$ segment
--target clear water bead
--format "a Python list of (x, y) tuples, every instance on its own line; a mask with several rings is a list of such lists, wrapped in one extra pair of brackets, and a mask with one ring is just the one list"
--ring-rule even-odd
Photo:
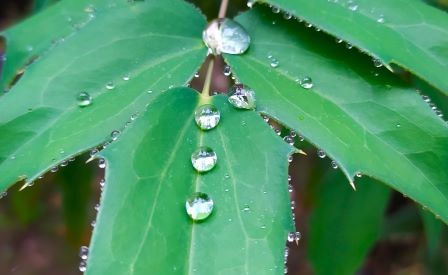
[(79, 267), (79, 271), (81, 272), (85, 272), (87, 269), (87, 265), (85, 261), (83, 259), (80, 263)]
[(216, 165), (217, 161), (217, 155), (210, 147), (202, 146), (194, 152), (192, 153), (191, 157), (191, 161), (194, 168), (199, 172), (206, 172), (211, 170)]
[(195, 121), (199, 128), (203, 130), (209, 130), (215, 128), (218, 124), (220, 120), (220, 112), (217, 108), (217, 107), (211, 104), (204, 104), (206, 105), (199, 106), (195, 111)]
[(273, 58), (270, 60), (270, 66), (273, 68), (277, 68), (279, 64), (279, 61), (277, 59)]
[(247, 6), (248, 8), (252, 8), (256, 2), (256, 0), (248, 0), (247, 2)]
[(199, 192), (195, 192), (192, 196), (188, 198), (185, 205), (187, 214), (189, 215), (192, 220), (197, 221), (203, 220), (207, 218), (212, 213), (214, 205), (213, 201), (207, 194)]
[(92, 102), (92, 97), (86, 92), (82, 92), (77, 96), (78, 104), (81, 107), (85, 107), (91, 104)]
[(111, 133), (111, 138), (113, 141), (117, 140), (119, 135), (120, 135), (120, 131), (116, 130), (113, 130)]
[(104, 169), (106, 167), (106, 163), (105, 159), (101, 158), (100, 158), (98, 163), (98, 167)]
[(313, 87), (313, 82), (311, 78), (309, 77), (304, 77), (304, 78), (300, 80), (300, 85), (305, 89), (309, 89)]
[(322, 150), (318, 150), (317, 153), (318, 157), (321, 158), (325, 158), (326, 157), (326, 153)]
[(374, 58), (372, 60), (374, 64), (375, 67), (378, 68), (382, 67), (383, 65), (383, 64), (380, 59)]
[(337, 169), (338, 167), (338, 166), (337, 162), (333, 160), (331, 163), (331, 167), (334, 169)]
[(115, 88), (115, 84), (112, 82), (108, 82), (106, 85), (106, 89), (111, 90)]
[(80, 249), (79, 255), (82, 260), (86, 260), (88, 257), (89, 248), (86, 246), (81, 246)]
[(289, 233), (288, 234), (288, 242), (298, 242), (301, 238), (301, 233), (299, 232), (291, 232)]
[(230, 19), (226, 18), (220, 18), (212, 21), (203, 32), (203, 40), (209, 49), (210, 52), (216, 55), (221, 53), (234, 54), (241, 54), (245, 52), (248, 48), (250, 44), (250, 37), (244, 28), (238, 23)]
[(231, 88), (230, 93), (230, 95), (228, 99), (229, 102), (235, 107), (239, 109), (246, 109), (248, 110), (257, 108), (256, 107), (256, 103), (255, 92), (249, 87), (245, 85), (241, 84), (236, 84)]
[(231, 70), (230, 66), (226, 65), (224, 69), (223, 75), (224, 74), (225, 76), (229, 76), (231, 74)]

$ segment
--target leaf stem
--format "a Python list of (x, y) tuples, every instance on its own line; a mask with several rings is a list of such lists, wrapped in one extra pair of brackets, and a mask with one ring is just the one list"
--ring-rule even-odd
[(224, 18), (226, 15), (226, 13), (228, 5), (229, 0), (221, 0), (221, 3), (219, 11), (218, 18)]
[(214, 65), (214, 59), (212, 58), (209, 63), (208, 66), (203, 88), (202, 92), (202, 96), (205, 98), (211, 97), (210, 96), (210, 87), (212, 76), (213, 69)]

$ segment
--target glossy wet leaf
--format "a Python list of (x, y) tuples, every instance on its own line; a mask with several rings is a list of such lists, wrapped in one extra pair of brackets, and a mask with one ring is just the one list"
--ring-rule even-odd
[(407, 69), (424, 79), (448, 95), (448, 81), (446, 81), (446, 73), (448, 69), (448, 14), (420, 0), (356, 0), (350, 1), (342, 0), (338, 1), (320, 0), (267, 0), (267, 2), (277, 6), (337, 37), (354, 45), (378, 58), (384, 63), (394, 63)]
[[(278, 274), (283, 272), (283, 255), (287, 234), (292, 228), (289, 194), (287, 188), (288, 154), (292, 151), (290, 147), (274, 134), (256, 112), (235, 110), (224, 97), (213, 97), (212, 102), (221, 112), (222, 120), (216, 128), (208, 131), (200, 131), (194, 120), (194, 112), (198, 105), (203, 104), (195, 91), (187, 88), (175, 88), (158, 97), (141, 118), (121, 135), (119, 140), (101, 153), (107, 160), (106, 185), (101, 201), (101, 206), (91, 245), (87, 274)], [(204, 192), (214, 201), (214, 209), (211, 215), (201, 222), (194, 223), (186, 213), (185, 202), (195, 192)], [(191, 152), (204, 145), (213, 148), (217, 153), (218, 163), (212, 170), (204, 174), (197, 173), (191, 165)]]
[[(192, 6), (181, 1), (150, 1), (130, 3), (123, 1), (98, 1), (86, 11), (86, 2), (66, 0), (59, 3), (20, 25), (6, 32), (8, 58), (4, 78), (8, 80), (12, 73), (26, 58), (20, 50), (29, 42), (40, 39), (43, 43), (34, 49), (41, 51), (40, 58), (28, 67), (23, 76), (10, 92), (0, 97), (0, 108), (2, 112), (0, 119), (0, 189), (4, 190), (19, 178), (26, 178), (30, 181), (62, 160), (112, 139), (111, 133), (116, 130), (120, 131), (158, 95), (169, 87), (183, 85), (191, 78), (204, 59), (207, 50), (201, 41), (201, 34), (206, 22), (202, 15)], [(74, 23), (84, 22), (82, 27), (74, 30), (66, 20), (62, 11), (80, 13), (89, 18), (88, 22), (73, 16)], [(81, 92), (87, 92), (92, 99), (88, 106), (80, 107), (78, 97)], [(63, 42), (50, 46), (48, 39), (60, 38), (63, 32), (67, 33)], [(31, 29), (43, 29), (51, 23), (52, 27), (46, 32), (31, 31)], [(89, 17), (93, 10), (96, 16)], [(166, 18), (171, 18), (170, 22), (166, 22)]]
[[(257, 97), (257, 110), (269, 115), (295, 130), (324, 151), (337, 162), (347, 177), (353, 180), (357, 172), (376, 178), (424, 205), (437, 214), (446, 222), (448, 218), (448, 171), (448, 130), (446, 122), (436, 115), (413, 89), (407, 87), (384, 68), (376, 69), (367, 64), (365, 56), (350, 51), (344, 47), (335, 47), (333, 38), (309, 29), (292, 20), (286, 21), (283, 16), (274, 14), (268, 8), (255, 8), (236, 19), (250, 32), (252, 42), (249, 52), (240, 56), (225, 56), (239, 80), (255, 90)], [(311, 89), (303, 89), (296, 80), (305, 76), (312, 77), (314, 85)], [(279, 66), (271, 69), (269, 56), (279, 61)]]
[(315, 274), (356, 274), (365, 257), (379, 236), (385, 210), (389, 200), (389, 189), (371, 179), (366, 178), (359, 183), (356, 193), (346, 183), (342, 173), (335, 171), (330, 171), (318, 185), (316, 192), (316, 200), (311, 216), (308, 237), (308, 256), (312, 264)]

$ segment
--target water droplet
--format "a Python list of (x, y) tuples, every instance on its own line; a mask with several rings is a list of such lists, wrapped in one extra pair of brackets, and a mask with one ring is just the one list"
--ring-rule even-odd
[(106, 183), (104, 178), (102, 179), (101, 179), (99, 184), (100, 184), (101, 187), (104, 187), (105, 183)]
[(16, 159), (16, 156), (15, 155), (11, 155), (10, 158), (12, 160)]
[(385, 22), (384, 15), (380, 15), (378, 19), (377, 20), (378, 23), (384, 23)]
[(105, 159), (101, 158), (100, 158), (98, 163), (98, 167), (104, 169), (106, 167), (106, 163)]
[(399, 124), (398, 122), (396, 125), (396, 128), (400, 128), (401, 126), (400, 122)]
[(289, 183), (292, 179), (291, 175), (290, 176), (289, 174), (287, 179)]
[(279, 129), (275, 129), (274, 132), (278, 135), (280, 136), (281, 134), (281, 130)]
[(112, 140), (114, 141), (117, 140), (119, 135), (120, 135), (120, 131), (116, 130), (113, 130), (110, 135)]
[(346, 43), (346, 48), (348, 49), (352, 49), (353, 47), (353, 45), (349, 43)]
[(226, 65), (224, 69), (224, 72), (223, 72), (225, 76), (229, 76), (231, 74), (231, 70), (230, 66)]
[(188, 214), (193, 221), (198, 221), (206, 219), (212, 212), (213, 210), (214, 205), (213, 201), (207, 194), (199, 192), (196, 192), (187, 200), (185, 205), (187, 214)]
[(245, 204), (247, 205), (244, 205), (242, 210), (245, 212), (249, 212), (250, 210), (250, 209), (249, 205)]
[(317, 152), (318, 157), (321, 158), (325, 158), (326, 157), (326, 153), (322, 150), (320, 148)]
[(96, 204), (94, 207), (95, 211), (99, 211), (100, 207), (100, 204)]
[(304, 78), (300, 80), (300, 83), (301, 87), (306, 88), (304, 89), (309, 89), (313, 87), (313, 82), (311, 78), (309, 77), (304, 77)]
[(288, 135), (283, 138), (285, 142), (286, 142), (290, 145), (293, 146), (294, 144), (294, 138)]
[(357, 4), (352, 2), (351, 4), (350, 2), (348, 8), (352, 11), (357, 11), (359, 7)]
[(112, 82), (108, 82), (106, 85), (106, 89), (111, 90), (115, 88), (115, 84)]
[(288, 162), (291, 163), (293, 161), (293, 157), (291, 154), (288, 158)]
[(123, 80), (126, 81), (130, 80), (130, 76), (131, 75), (127, 74), (123, 76)]
[(0, 192), (0, 199), (6, 197), (7, 195), (7, 191), (2, 191), (4, 192)]
[(90, 105), (92, 102), (92, 97), (86, 92), (82, 92), (77, 96), (78, 104), (80, 107), (84, 107)]
[(277, 7), (273, 6), (272, 8), (272, 12), (276, 14), (278, 14), (280, 11), (281, 10)]
[(337, 38), (335, 39), (336, 43), (341, 44), (343, 41), (344, 43), (344, 40), (339, 38)]
[(430, 102), (432, 100), (428, 97), (430, 96), (424, 95), (422, 95), (422, 99), (426, 102)]
[(68, 160), (65, 160), (61, 162), (60, 167), (64, 167), (68, 165)]
[(247, 6), (248, 8), (252, 8), (253, 6), (256, 2), (256, 0), (248, 0), (247, 2)]
[(292, 193), (293, 191), (293, 186), (290, 184), (288, 184), (288, 189), (289, 193)]
[(87, 269), (87, 265), (85, 261), (83, 259), (80, 263), (79, 267), (79, 271), (81, 272), (85, 272)]
[(230, 19), (226, 18), (220, 18), (212, 21), (203, 32), (203, 40), (209, 49), (210, 52), (216, 55), (217, 54), (225, 53), (230, 54), (241, 54), (245, 52), (248, 48), (250, 44), (250, 37), (244, 28), (238, 23)]
[(255, 92), (249, 87), (242, 84), (235, 84), (230, 90), (229, 94), (230, 94), (228, 101), (235, 107), (239, 109), (246, 109), (248, 110), (257, 108), (256, 107), (256, 103)]
[(356, 177), (361, 178), (362, 177), (362, 173), (360, 172), (356, 172), (355, 175)]
[(96, 220), (93, 220), (91, 223), (91, 227), (95, 227), (96, 225)]
[(273, 68), (277, 68), (279, 64), (279, 61), (277, 59), (273, 58), (270, 60), (270, 66)]
[(374, 64), (375, 67), (379, 68), (383, 66), (383, 64), (380, 59), (376, 58), (373, 58), (372, 60)]
[(291, 14), (287, 12), (286, 11), (283, 15), (283, 16), (286, 20), (290, 20), (292, 18), (292, 14)]
[(152, 94), (154, 92), (152, 90), (148, 90), (147, 92), (148, 94)]
[(338, 166), (337, 162), (333, 160), (332, 162), (331, 160), (331, 166), (333, 169), (337, 169), (338, 167)]
[(98, 152), (98, 149), (95, 148), (90, 151), (90, 155), (91, 157), (95, 156)]
[(206, 105), (199, 106), (195, 111), (195, 119), (196, 123), (200, 129), (205, 130), (209, 130), (215, 128), (218, 124), (220, 120), (220, 111), (214, 105), (210, 104), (204, 104)]
[(192, 153), (191, 157), (191, 161), (194, 168), (199, 172), (205, 172), (209, 171), (216, 165), (217, 161), (217, 155), (210, 147), (202, 146), (194, 152)]
[(86, 260), (88, 258), (88, 254), (89, 250), (87, 246), (81, 246), (80, 249), (79, 255), (82, 260)]
[(297, 133), (293, 130), (290, 131), (290, 136), (292, 137), (296, 137), (297, 135)]
[(289, 233), (288, 234), (288, 239), (287, 237), (288, 242), (298, 242), (301, 238), (301, 233), (299, 232), (291, 232)]
[(313, 27), (313, 24), (309, 23), (305, 23), (305, 25), (308, 29), (309, 28)]
[(57, 172), (58, 170), (58, 166), (53, 166), (55, 167), (52, 167), (50, 171), (53, 173)]
[(200, 74), (199, 76), (199, 72), (196, 72), (194, 76), (195, 78), (199, 78)]

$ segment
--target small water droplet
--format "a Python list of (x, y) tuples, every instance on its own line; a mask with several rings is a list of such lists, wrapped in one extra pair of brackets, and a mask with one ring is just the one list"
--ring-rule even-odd
[(313, 82), (311, 78), (309, 77), (305, 77), (301, 79), (300, 82), (301, 87), (306, 88), (304, 89), (309, 89), (313, 87)]
[(102, 169), (104, 169), (106, 167), (106, 163), (105, 159), (101, 158), (100, 158), (98, 162), (98, 167)]
[(64, 167), (68, 165), (68, 160), (65, 160), (61, 162), (60, 167)]
[(356, 177), (361, 178), (362, 177), (362, 173), (360, 172), (356, 172), (355, 175)]
[(422, 95), (422, 99), (426, 102), (430, 102), (432, 100), (428, 97), (430, 96), (424, 95)]
[(288, 135), (283, 138), (285, 142), (286, 142), (290, 145), (293, 146), (294, 144), (294, 138)]
[(192, 196), (188, 198), (185, 205), (187, 214), (188, 214), (193, 221), (198, 221), (206, 219), (212, 213), (214, 205), (213, 201), (207, 194), (199, 192), (195, 192)]
[(113, 130), (110, 135), (112, 140), (113, 141), (117, 140), (120, 134), (120, 131), (116, 130)]
[(380, 59), (376, 58), (373, 58), (372, 60), (374, 64), (375, 67), (379, 68), (383, 66), (383, 64)]
[(52, 167), (50, 171), (53, 173), (57, 172), (58, 170), (58, 166), (53, 166), (55, 167)]
[(0, 199), (6, 197), (7, 195), (7, 191), (2, 191), (4, 192), (0, 192)]
[(191, 154), (191, 161), (194, 168), (199, 172), (205, 172), (209, 171), (216, 165), (217, 161), (217, 155), (210, 147), (202, 146), (201, 147)]
[(129, 74), (125, 74), (123, 77), (123, 80), (126, 81), (130, 80), (130, 75)]
[(283, 15), (284, 19), (289, 20), (292, 18), (292, 14), (291, 14), (287, 12), (286, 11)]
[(78, 105), (81, 107), (85, 107), (91, 104), (92, 102), (92, 97), (86, 92), (80, 92), (77, 97)]
[(90, 155), (91, 157), (95, 156), (98, 152), (98, 149), (95, 148), (90, 151)]
[(111, 90), (115, 88), (115, 84), (112, 82), (108, 82), (106, 85), (106, 89)]
[(309, 23), (305, 23), (305, 27), (309, 28), (313, 27), (313, 24)]
[(220, 120), (220, 112), (217, 108), (217, 107), (211, 104), (204, 104), (206, 105), (199, 106), (195, 111), (195, 121), (199, 128), (203, 130), (209, 130), (215, 128), (218, 124)]
[(96, 225), (96, 220), (93, 220), (91, 223), (91, 227), (95, 227)]
[(81, 246), (80, 249), (79, 255), (82, 260), (86, 260), (88, 258), (88, 254), (89, 250), (87, 246)]
[(228, 101), (235, 107), (239, 109), (244, 109), (248, 110), (257, 108), (256, 107), (256, 103), (255, 92), (249, 87), (245, 85), (241, 84), (237, 84), (233, 85), (229, 92), (230, 96), (229, 95)]
[(378, 19), (377, 20), (378, 23), (384, 23), (385, 21), (384, 15), (380, 15)]
[(290, 184), (288, 184), (288, 192), (291, 193), (293, 192), (293, 186)]
[(234, 54), (241, 54), (245, 52), (248, 48), (250, 44), (250, 37), (242, 25), (230, 19), (226, 18), (220, 18), (212, 21), (203, 32), (203, 40), (209, 49), (210, 52), (216, 55), (221, 53)]
[(344, 42), (344, 40), (339, 38), (337, 38), (335, 39), (336, 43), (340, 44)]
[(288, 162), (291, 163), (293, 161), (293, 157), (291, 154), (288, 158)]
[(401, 126), (400, 122), (399, 124), (398, 122), (396, 125), (396, 128), (400, 128)]
[(95, 211), (99, 211), (100, 207), (100, 204), (96, 204), (94, 207)]
[(199, 78), (200, 74), (199, 76), (199, 72), (196, 72), (194, 76), (195, 78)]
[(289, 233), (288, 234), (288, 239), (287, 237), (288, 242), (298, 242), (301, 238), (301, 233), (299, 232), (291, 232)]
[(348, 7), (351, 11), (357, 11), (359, 7), (358, 4), (351, 2)]
[(352, 49), (353, 47), (353, 45), (349, 43), (345, 43), (347, 44), (345, 45), (347, 49)]
[(325, 158), (326, 157), (326, 153), (322, 150), (320, 148), (317, 152), (318, 157), (321, 158)]
[(331, 166), (333, 169), (337, 169), (338, 167), (338, 166), (337, 162), (333, 160), (332, 162), (331, 160)]
[(289, 174), (287, 179), (289, 183), (292, 179), (291, 175), (290, 176)]
[(281, 10), (277, 7), (273, 6), (272, 8), (272, 12), (276, 14), (278, 14), (280, 11)]
[(223, 72), (225, 76), (229, 76), (231, 74), (231, 70), (230, 66), (226, 65), (224, 69), (224, 72)]
[(252, 8), (256, 2), (256, 0), (248, 0), (247, 2), (247, 6), (248, 8)]
[(292, 137), (296, 137), (297, 135), (297, 133), (293, 130), (290, 131), (290, 136)]
[(277, 68), (279, 65), (279, 61), (277, 59), (273, 58), (270, 60), (270, 66), (273, 68)]
[(105, 183), (106, 183), (104, 178), (102, 179), (101, 179), (99, 184), (100, 184), (101, 187), (104, 187)]
[(148, 94), (152, 94), (154, 92), (152, 90), (148, 90), (147, 92)]
[(79, 265), (79, 271), (81, 272), (85, 272), (87, 270), (87, 266), (86, 261), (82, 260)]
[(245, 212), (249, 212), (250, 210), (250, 209), (249, 205), (245, 204), (247, 205), (244, 205), (242, 210)]
[(280, 136), (281, 134), (281, 130), (279, 129), (275, 129), (274, 132), (278, 135)]

